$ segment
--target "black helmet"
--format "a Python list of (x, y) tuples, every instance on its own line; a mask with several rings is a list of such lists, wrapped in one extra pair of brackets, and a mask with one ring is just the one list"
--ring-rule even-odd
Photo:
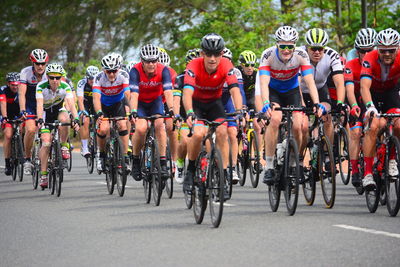
[(219, 35), (214, 33), (211, 33), (204, 36), (201, 41), (201, 48), (204, 52), (215, 53), (220, 53), (225, 47), (225, 43), (223, 38)]

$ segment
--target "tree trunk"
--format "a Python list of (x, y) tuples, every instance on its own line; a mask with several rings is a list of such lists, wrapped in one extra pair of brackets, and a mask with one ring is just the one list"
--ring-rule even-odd
[(95, 42), (96, 29), (97, 21), (97, 16), (92, 16), (90, 20), (90, 25), (88, 31), (87, 38), (84, 50), (84, 54), (83, 59), (84, 64), (85, 64), (90, 60), (92, 52), (92, 49)]

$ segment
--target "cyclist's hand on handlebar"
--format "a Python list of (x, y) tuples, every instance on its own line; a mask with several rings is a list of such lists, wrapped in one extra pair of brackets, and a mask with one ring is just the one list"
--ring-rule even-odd
[(72, 126), (75, 131), (79, 131), (80, 122), (79, 118), (80, 117), (76, 118), (72, 121)]
[(191, 112), (187, 114), (187, 118), (186, 122), (187, 122), (189, 128), (193, 127), (193, 125), (196, 120), (196, 116), (194, 112)]
[(354, 105), (351, 109), (350, 111), (350, 115), (353, 117), (358, 118), (360, 116), (361, 112), (361, 110), (359, 106), (358, 105)]
[(133, 125), (134, 123), (135, 125), (138, 115), (137, 111), (134, 111), (133, 109), (129, 115), (129, 119)]
[(320, 117), (321, 117), (321, 116), (326, 114), (326, 110), (325, 106), (320, 103), (316, 103), (315, 105), (314, 103), (314, 112), (315, 116)]
[(182, 118), (180, 115), (181, 114), (177, 114), (173, 117), (173, 121), (175, 124), (175, 126), (179, 128), (183, 119)]
[(367, 120), (371, 117), (374, 117), (377, 113), (378, 115), (378, 112), (374, 105), (370, 105), (370, 107), (369, 105), (365, 113), (365, 117)]
[(8, 122), (8, 118), (6, 117), (2, 117), (1, 120), (1, 124), (6, 124)]
[(266, 113), (264, 114), (268, 117), (266, 118), (270, 118), (272, 113), (272, 108), (269, 102), (267, 103), (265, 103), (261, 111), (262, 113)]
[(36, 121), (37, 124), (40, 129), (43, 125), (44, 123), (44, 122), (43, 118), (38, 118)]

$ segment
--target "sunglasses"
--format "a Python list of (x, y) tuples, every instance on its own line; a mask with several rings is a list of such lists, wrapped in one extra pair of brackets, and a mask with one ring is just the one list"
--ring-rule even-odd
[(43, 63), (34, 62), (35, 65), (42, 65), (43, 66), (47, 64), (45, 62)]
[(324, 50), (324, 47), (308, 47), (314, 52), (318, 51), (321, 52)]
[(150, 61), (143, 60), (144, 63), (149, 64), (151, 63), (154, 64), (158, 62), (157, 58), (156, 60), (148, 60)]
[(218, 57), (222, 56), (221, 52), (216, 53), (218, 52), (205, 52), (205, 55), (208, 57), (213, 57), (211, 56)]
[(245, 67), (255, 67), (255, 63), (247, 64), (249, 63), (243, 63), (241, 64)]
[(390, 54), (394, 54), (397, 50), (397, 48), (393, 48), (391, 49), (378, 49), (379, 53), (384, 54), (388, 53)]
[(48, 79), (51, 80), (59, 80), (63, 77), (61, 76), (48, 76)]
[(367, 53), (372, 51), (374, 49), (362, 49), (358, 48), (356, 49), (358, 53), (363, 54)]
[(278, 44), (279, 49), (284, 50), (286, 49), (291, 50), (295, 49), (295, 45), (283, 44), (279, 45)]
[(109, 74), (114, 73), (114, 74), (119, 70), (107, 70), (105, 71)]

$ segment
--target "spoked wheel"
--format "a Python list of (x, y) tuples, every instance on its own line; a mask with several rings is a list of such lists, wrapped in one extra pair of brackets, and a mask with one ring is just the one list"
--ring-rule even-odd
[(32, 175), (32, 179), (33, 189), (35, 189), (36, 190), (38, 186), (40, 165), (39, 156), (40, 143), (35, 140), (33, 144), (32, 158), (33, 168)]
[(239, 178), (239, 184), (240, 186), (244, 186), (246, 177), (246, 172), (245, 159), (245, 155), (248, 154), (244, 151), (243, 151), (239, 154), (238, 155), (238, 160), (236, 166), (237, 173)]
[(105, 167), (106, 181), (108, 193), (111, 195), (114, 191), (115, 181), (116, 180), (115, 173), (115, 168), (113, 162), (113, 158), (114, 150), (113, 146), (110, 145), (110, 141), (107, 141), (106, 146), (106, 155), (107, 153), (105, 160)]
[(52, 174), (54, 176), (52, 180), (53, 180), (56, 193), (56, 194), (58, 198), (61, 194), (61, 186), (63, 179), (63, 171), (62, 160), (61, 149), (57, 141), (54, 149), (55, 154), (54, 163)]
[(209, 203), (211, 219), (212, 223), (215, 228), (219, 227), (222, 217), (223, 212), (224, 194), (224, 190), (225, 182), (222, 159), (221, 155), (218, 149), (215, 149), (214, 156), (209, 163), (210, 164), (207, 179), (207, 187), (209, 191)]
[(50, 191), (50, 194), (53, 195), (55, 191), (55, 183), (56, 185), (55, 177), (56, 179), (54, 172), (56, 171), (53, 169), (52, 168), (48, 175), (48, 187)]
[(19, 180), (21, 183), (23, 180), (23, 166), (24, 160), (23, 151), (23, 147), (22, 136), (20, 135), (19, 134), (16, 138), (15, 148), (17, 153), (16, 154), (16, 169)]
[(250, 135), (249, 148), (248, 146), (249, 151), (248, 158), (250, 178), (253, 188), (255, 188), (258, 186), (260, 173), (261, 172), (260, 167), (261, 166), (260, 162), (259, 143), (257, 135), (256, 136), (255, 131), (251, 131)]
[(142, 155), (140, 158), (141, 173), (143, 184), (144, 189), (145, 201), (147, 204), (150, 203), (151, 197), (151, 188), (152, 190), (151, 183), (151, 176), (150, 172), (151, 158), (151, 148), (149, 147), (147, 141), (143, 150)]
[[(379, 180), (381, 180), (381, 179), (377, 173), (374, 173), (374, 179), (376, 183), (377, 187), (373, 190), (367, 191), (365, 193), (367, 206), (370, 213), (375, 213), (377, 209), (379, 203), (380, 193), (380, 184)], [(379, 182), (379, 186), (378, 184)]]
[[(227, 172), (228, 170), (228, 176), (226, 178), (225, 185), (226, 183), (229, 195), (229, 199), (230, 199), (232, 195), (233, 183), (233, 170), (231, 166), (233, 166), (233, 163), (231, 149), (229, 149), (229, 158), (228, 167)], [(230, 142), (229, 140), (229, 147), (231, 147)]]
[(152, 181), (152, 190), (153, 198), (155, 206), (159, 206), (160, 204), (161, 197), (162, 193), (162, 183), (163, 183), (161, 175), (160, 156), (159, 157), (158, 143), (156, 139), (154, 139), (152, 145), (151, 164), (150, 173), (151, 171)]
[[(187, 209), (191, 209), (193, 204), (194, 198), (193, 200), (194, 195), (193, 197), (193, 191), (192, 189), (192, 194), (188, 194), (185, 190), (184, 195), (185, 202)], [(186, 172), (186, 171), (183, 171), (185, 172), (183, 174), (185, 178)], [(184, 169), (185, 170), (186, 170), (186, 168), (185, 166)]]
[(118, 138), (116, 138), (113, 143), (114, 147), (115, 170), (116, 178), (117, 189), (120, 197), (124, 196), (126, 182), (127, 180), (127, 169), (125, 159), (123, 153), (123, 149), (121, 140)]
[[(280, 178), (279, 180), (276, 176), (273, 181), (277, 181), (272, 184), (274, 185), (268, 186), (268, 197), (270, 205), (272, 212), (276, 212), (278, 209), (280, 201), (281, 190), (280, 183)], [(277, 158), (275, 155), (274, 163), (275, 175), (278, 175), (280, 172), (277, 167), (278, 167), (277, 164), (276, 158)]]
[(296, 143), (294, 139), (289, 139), (289, 145), (288, 149), (285, 153), (285, 196), (286, 204), (288, 212), (291, 216), (295, 213), (297, 206), (298, 199), (299, 183), (298, 178), (300, 175), (299, 159), (298, 148)]
[(66, 160), (66, 164), (67, 163), (66, 165), (68, 173), (69, 172), (71, 172), (72, 166), (72, 153), (73, 147), (70, 141), (70, 139), (69, 137), (67, 141), (68, 143), (68, 147), (70, 156), (69, 159)]
[(206, 183), (205, 179), (207, 176), (208, 162), (209, 164), (207, 153), (206, 151), (202, 150), (199, 155), (196, 162), (196, 169), (193, 188), (192, 192), (193, 200), (193, 209), (195, 220), (197, 224), (201, 224), (203, 220), (205, 212), (207, 206), (206, 189)]
[(12, 149), (10, 161), (11, 166), (12, 170), (12, 180), (15, 181), (17, 176), (17, 165), (18, 165), (16, 152), (17, 147), (16, 143), (15, 138), (12, 138), (11, 141), (11, 149)]
[[(361, 150), (358, 162), (359, 167), (360, 177), (363, 178), (364, 176), (364, 156)], [(364, 187), (361, 185), (355, 188), (357, 193), (360, 195), (362, 195), (364, 192)]]
[(400, 166), (400, 144), (398, 138), (394, 136), (390, 137), (390, 138), (385, 159), (385, 170), (387, 170), (385, 173), (385, 184), (386, 202), (386, 206), (388, 210), (390, 216), (395, 217), (399, 211), (400, 205), (400, 191), (399, 186), (400, 188), (399, 182), (400, 178), (399, 174)]
[(337, 162), (339, 166), (339, 170), (342, 181), (346, 186), (349, 183), (350, 179), (350, 165), (349, 150), (349, 146), (348, 135), (345, 129), (341, 128), (336, 138), (337, 138), (337, 143), (334, 145), (337, 145), (336, 149), (337, 153), (335, 156), (337, 157)]
[[(167, 167), (169, 172), (169, 176), (171, 176), (165, 181), (166, 185), (165, 188), (168, 198), (170, 198), (170, 200), (173, 196), (173, 185), (174, 171), (174, 167), (172, 162), (172, 158), (170, 148), (169, 142), (167, 142), (166, 154), (167, 160)], [(175, 171), (177, 171), (176, 169)]]
[(317, 176), (316, 168), (315, 169), (312, 164), (314, 160), (316, 162), (316, 159), (311, 158), (312, 156), (310, 147), (307, 146), (304, 153), (304, 161), (303, 165), (304, 181), (302, 181), (302, 186), (303, 192), (306, 202), (306, 204), (310, 206), (313, 205), (315, 199), (316, 191), (316, 174)]
[(63, 177), (63, 170), (58, 168), (53, 171), (53, 175), (55, 176), (53, 180), (55, 184), (55, 188), (56, 196), (60, 198), (62, 185)]
[(331, 208), (334, 206), (336, 186), (336, 180), (335, 178), (336, 174), (333, 154), (331, 145), (329, 141), (326, 136), (322, 136), (318, 154), (318, 171), (320, 179), (323, 196), (325, 202), (326, 208)]
[(88, 144), (90, 154), (87, 158), (86, 156), (86, 161), (87, 167), (89, 174), (92, 174), (94, 169), (94, 162), (96, 153), (94, 145), (94, 141), (92, 136), (90, 136)]

